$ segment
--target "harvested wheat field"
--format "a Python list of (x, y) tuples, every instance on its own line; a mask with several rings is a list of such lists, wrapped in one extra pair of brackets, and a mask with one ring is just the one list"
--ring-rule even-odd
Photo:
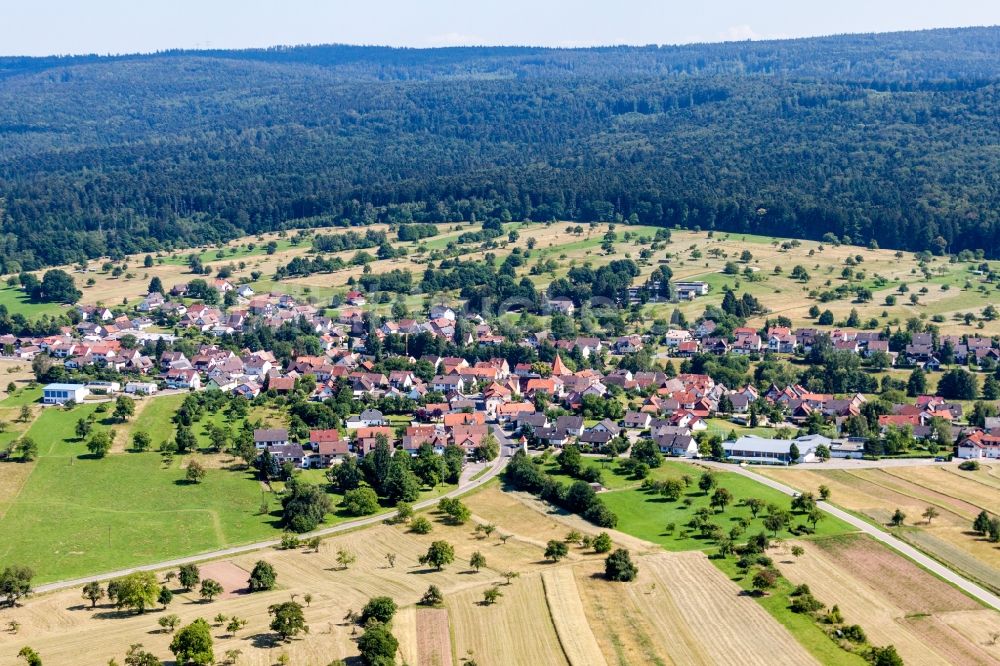
[(487, 586), (483, 585), (446, 597), (446, 603), (453, 628), (456, 654), (462, 656), (471, 655), (477, 663), (492, 666), (527, 666), (568, 664), (549, 612), (540, 575), (534, 574), (519, 579), (509, 586), (501, 586), (503, 597), (493, 605), (483, 605), (483, 592)]
[[(907, 515), (906, 527), (895, 530), (897, 535), (967, 576), (994, 590), (1000, 590), (1000, 548), (971, 532), (971, 524), (976, 515), (984, 509), (994, 514), (1000, 513), (1000, 488), (992, 488), (993, 478), (987, 465), (977, 473), (961, 472), (953, 465), (920, 466), (849, 470), (772, 469), (762, 470), (763, 474), (801, 490), (815, 492), (819, 485), (826, 484), (832, 491), (831, 502), (885, 524), (897, 507)], [(929, 525), (921, 516), (928, 506), (936, 508), (939, 514)]]
[[(548, 612), (538, 572), (553, 565), (543, 560), (543, 549), (535, 545), (546, 533), (536, 533), (536, 513), (518, 502), (505, 509), (502, 529), (487, 538), (475, 533), (473, 522), (460, 526), (445, 525), (433, 513), (434, 529), (429, 535), (414, 535), (401, 526), (378, 526), (323, 541), (318, 552), (303, 550), (267, 550), (202, 565), (202, 577), (220, 580), (227, 593), (210, 603), (203, 603), (195, 593), (178, 590), (168, 612), (177, 614), (185, 624), (200, 616), (209, 619), (220, 613), (249, 620), (237, 637), (226, 636), (221, 626), (215, 632), (217, 657), (229, 649), (242, 650), (241, 664), (270, 665), (285, 651), (295, 664), (324, 666), (334, 659), (358, 654), (352, 627), (343, 621), (348, 611), (359, 611), (371, 596), (391, 596), (402, 608), (394, 630), (401, 643), (400, 659), (410, 663), (451, 662), (449, 620), (457, 635), (472, 637), (480, 630), (478, 625), (462, 626), (478, 619), (477, 611), (510, 616), (502, 628), (510, 633), (493, 635), (498, 642), (516, 646), (525, 642), (520, 629), (538, 608), (551, 633), (532, 654), (547, 655), (552, 644), (562, 655)], [(158, 609), (138, 616), (99, 605), (95, 611), (86, 610), (78, 588), (30, 599), (21, 607), (0, 613), (4, 626), (13, 619), (21, 624), (19, 634), (0, 633), (0, 664), (14, 663), (13, 654), (27, 642), (42, 654), (47, 664), (74, 664), (73, 655), (90, 654), (98, 665), (114, 657), (120, 660), (129, 644), (139, 642), (165, 659), (170, 636), (160, 631), (157, 621), (164, 612)], [(269, 605), (294, 597), (303, 604), (307, 593), (312, 596), (304, 614), (312, 632), (285, 645), (275, 644), (266, 610)], [(267, 593), (241, 594), (249, 572), (259, 558), (272, 563), (278, 573), (278, 589)], [(417, 562), (433, 540), (446, 540), (455, 547), (456, 561), (439, 572)], [(420, 619), (413, 606), (432, 583), (442, 590), (452, 612)], [(484, 589), (502, 580), (499, 571), (517, 570), (523, 576), (504, 588), (505, 596), (496, 606), (486, 609), (478, 605)], [(600, 556), (573, 546), (565, 563), (586, 561)], [(487, 567), (478, 573), (469, 569), (468, 560), (475, 550), (487, 557)], [(347, 570), (336, 562), (341, 549), (356, 557)], [(421, 653), (419, 627), (429, 624), (433, 627)], [(466, 640), (460, 654), (479, 645), (479, 638)], [(482, 491), (487, 499), (504, 497), (498, 490)], [(498, 537), (500, 531), (513, 536), (504, 545)], [(395, 566), (390, 566), (387, 553), (395, 554)]]
[(649, 554), (638, 559), (639, 575), (636, 582), (625, 586), (599, 578), (599, 568), (592, 565), (579, 565), (576, 573), (589, 623), (608, 662), (618, 664), (650, 663), (663, 664), (812, 664), (816, 661), (791, 635), (754, 600), (747, 596), (700, 552)]
[(861, 624), (873, 644), (894, 644), (907, 664), (1000, 664), (1000, 647), (991, 642), (991, 633), (1000, 632), (1000, 613), (982, 607), (944, 582), (864, 535), (850, 535), (802, 543), (806, 553), (798, 558), (785, 557), (780, 566), (783, 574), (795, 583), (807, 583), (817, 599), (829, 606), (838, 605), (848, 624)]
[(566, 567), (544, 571), (541, 575), (549, 610), (565, 655), (572, 666), (602, 665), (607, 663), (603, 655), (587, 619), (580, 597), (573, 571)]

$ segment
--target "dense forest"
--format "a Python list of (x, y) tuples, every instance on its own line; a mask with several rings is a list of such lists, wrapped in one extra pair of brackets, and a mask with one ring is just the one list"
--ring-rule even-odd
[(0, 58), (0, 269), (9, 272), (112, 254), (180, 247), (281, 228), (481, 220), (614, 220), (818, 238), (831, 233), (848, 242), (936, 252), (979, 249), (1000, 257), (1000, 27), (674, 47), (399, 49), (343, 46), (295, 47), (240, 51), (191, 51), (108, 57)]

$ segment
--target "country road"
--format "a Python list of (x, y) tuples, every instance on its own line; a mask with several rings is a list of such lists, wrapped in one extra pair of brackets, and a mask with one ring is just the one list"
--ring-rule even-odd
[[(824, 511), (849, 524), (893, 549), (940, 577), (946, 580), (989, 607), (1000, 610), (1000, 597), (960, 575), (896, 537), (856, 516), (826, 502), (818, 501), (817, 506)], [(702, 460), (701, 463), (723, 470), (740, 474), (769, 487), (791, 496), (797, 493), (795, 489), (742, 467)]]
[[(200, 554), (98, 574), (87, 577), (53, 582), (37, 586), (32, 590), (36, 594), (44, 593), (81, 586), (90, 581), (101, 581), (119, 577), (138, 571), (156, 571), (178, 567), (185, 564), (196, 563), (274, 547), (280, 544), (280, 538), (239, 545)], [(509, 460), (509, 447), (514, 446), (499, 427), (492, 427), (501, 445), (501, 453), (486, 473), (473, 480), (465, 480), (465, 473), (457, 488), (441, 496), (414, 503), (413, 509), (423, 509), (434, 505), (444, 498), (457, 496), (484, 485), (499, 474), (504, 468)], [(352, 520), (305, 534), (299, 535), (302, 539), (318, 536), (328, 536), (355, 529), (382, 523), (387, 517), (386, 513)]]

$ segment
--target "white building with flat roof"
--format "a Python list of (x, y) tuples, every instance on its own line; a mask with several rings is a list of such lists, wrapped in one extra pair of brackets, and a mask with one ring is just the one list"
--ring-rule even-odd
[(90, 393), (85, 385), (78, 384), (52, 383), (43, 388), (43, 404), (63, 404), (72, 400), (77, 403), (82, 402)]
[[(722, 445), (729, 460), (751, 463), (785, 465), (795, 462), (816, 462), (816, 457), (815, 453), (817, 445), (824, 444), (829, 447), (830, 440), (821, 436), (807, 436), (791, 440), (765, 438), (754, 435), (746, 435), (738, 438), (734, 441), (725, 441)], [(791, 459), (791, 445), (796, 444), (799, 454), (795, 461)]]

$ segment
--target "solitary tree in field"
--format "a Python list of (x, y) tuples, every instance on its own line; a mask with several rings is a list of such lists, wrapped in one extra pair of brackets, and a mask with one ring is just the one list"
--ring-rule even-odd
[(191, 460), (186, 467), (185, 477), (188, 482), (193, 483), (200, 483), (205, 477), (207, 472), (202, 464), (195, 460)]
[(512, 580), (520, 577), (520, 573), (515, 571), (506, 571), (501, 574), (506, 581), (506, 585), (510, 585)]
[(133, 450), (137, 452), (143, 452), (149, 449), (151, 445), (151, 437), (146, 431), (136, 431), (133, 435), (132, 439), (133, 443)]
[(356, 556), (352, 553), (344, 549), (338, 549), (336, 561), (342, 569), (346, 569), (356, 561)]
[(751, 582), (754, 589), (758, 594), (763, 595), (769, 589), (773, 588), (777, 582), (778, 577), (776, 571), (771, 568), (764, 568), (757, 571)]
[(18, 657), (25, 660), (28, 666), (42, 666), (42, 661), (40, 655), (33, 649), (26, 646), (21, 649), (18, 653)]
[(821, 500), (826, 501), (830, 499), (831, 495), (831, 491), (829, 487), (825, 485), (819, 485), (818, 492)]
[(791, 554), (797, 558), (804, 554), (804, 547), (796, 545), (791, 548)]
[(180, 623), (179, 615), (173, 614), (161, 616), (158, 620), (158, 624), (169, 633), (173, 633), (176, 628)]
[(208, 602), (211, 602), (217, 596), (225, 592), (220, 583), (212, 579), (206, 579), (202, 581), (199, 595)]
[(893, 527), (898, 527), (903, 525), (906, 517), (905, 513), (898, 508), (894, 512), (891, 518), (890, 523)]
[(272, 565), (265, 561), (261, 560), (256, 563), (248, 581), (248, 586), (251, 592), (265, 591), (273, 589), (276, 583), (276, 572)]
[(444, 566), (453, 562), (455, 555), (453, 546), (449, 543), (445, 541), (433, 541), (426, 554), (419, 558), (420, 564), (428, 564), (435, 567), (438, 570), (442, 570)]
[(219, 612), (213, 619), (216, 626), (221, 626), (227, 622), (228, 618), (225, 614)]
[(25, 423), (31, 420), (32, 416), (32, 411), (29, 405), (24, 405), (20, 408), (19, 417), (19, 421)]
[(494, 586), (484, 591), (484, 605), (491, 605), (495, 603), (499, 598), (503, 596), (501, 591), (498, 586)]
[(244, 619), (233, 616), (229, 620), (226, 626), (226, 631), (229, 636), (234, 637), (248, 622)]
[(811, 523), (814, 531), (818, 522), (823, 519), (824, 515), (822, 511), (814, 506), (807, 514), (806, 519)]
[(469, 562), (470, 566), (478, 572), (481, 568), (486, 566), (486, 559), (484, 555), (479, 551), (475, 551), (472, 555)]
[(105, 457), (112, 447), (112, 437), (108, 431), (101, 431), (93, 433), (87, 443), (87, 448), (94, 457), (99, 458)]
[(114, 417), (122, 422), (126, 422), (135, 412), (135, 403), (133, 399), (127, 396), (122, 395), (117, 398), (113, 415)]
[(977, 516), (973, 524), (973, 529), (981, 535), (985, 535), (989, 531), (990, 517), (988, 513), (983, 509)]
[(430, 585), (418, 603), (424, 606), (436, 607), (441, 605), (443, 602), (443, 595), (440, 589), (435, 585)]
[(165, 610), (171, 602), (173, 598), (173, 594), (171, 590), (167, 587), (163, 585), (160, 590), (157, 601), (162, 607)]
[(557, 562), (568, 554), (568, 548), (563, 541), (553, 540), (549, 540), (544, 554), (547, 559)]
[(605, 577), (609, 580), (621, 582), (626, 582), (633, 581), (637, 575), (638, 569), (631, 559), (628, 551), (624, 549), (617, 549), (606, 558), (605, 563)]
[(271, 630), (277, 632), (281, 639), (286, 641), (300, 633), (308, 633), (309, 629), (304, 617), (302, 606), (294, 601), (290, 601), (279, 604), (270, 605), (267, 613), (273, 617), (270, 626)]
[(303, 596), (303, 600), (305, 603), (307, 608), (311, 606), (311, 602), (313, 599), (313, 595), (310, 593), (305, 593)]
[(926, 520), (927, 524), (930, 524), (933, 518), (937, 517), (940, 515), (937, 509), (933, 506), (929, 506), (922, 512), (922, 517)]
[(770, 513), (763, 518), (764, 527), (771, 532), (773, 536), (776, 536), (779, 531), (788, 523), (788, 515), (781, 511), (775, 511), (777, 512)]
[(385, 557), (387, 561), (389, 568), (394, 568), (397, 556), (395, 553), (390, 552), (386, 553)]
[(698, 483), (699, 489), (707, 496), (709, 491), (713, 489), (718, 484), (715, 475), (710, 472), (706, 471), (700, 477)]
[(170, 645), (171, 652), (175, 655), (177, 663), (182, 664), (192, 663), (199, 666), (208, 665), (214, 663), (213, 641), (208, 623), (203, 618), (198, 618), (191, 624), (185, 627), (175, 635)]
[(100, 601), (104, 596), (104, 591), (99, 582), (93, 581), (83, 585), (83, 597), (91, 602), (91, 608), (95, 608), (98, 601)]
[(610, 551), (613, 545), (610, 535), (606, 532), (602, 532), (594, 538), (592, 542), (593, 550), (597, 553), (606, 553)]

